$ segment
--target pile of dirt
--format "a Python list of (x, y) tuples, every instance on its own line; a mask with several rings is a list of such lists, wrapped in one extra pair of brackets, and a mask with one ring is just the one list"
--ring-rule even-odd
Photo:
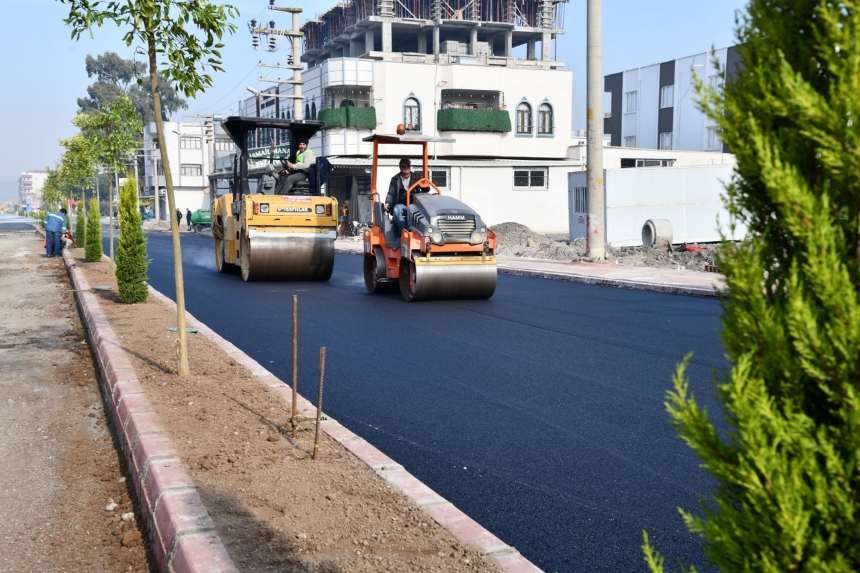
[[(586, 242), (584, 238), (570, 240), (568, 235), (557, 234), (545, 235), (538, 233), (519, 223), (507, 222), (491, 227), (497, 237), (497, 254), (502, 255), (572, 262), (586, 261)], [(686, 270), (704, 271), (707, 265), (715, 265), (715, 255), (721, 246), (717, 243), (699, 244), (673, 245), (671, 251), (646, 246), (614, 247), (608, 244), (605, 247), (605, 262), (617, 264), (621, 266), (638, 267), (668, 268)]]

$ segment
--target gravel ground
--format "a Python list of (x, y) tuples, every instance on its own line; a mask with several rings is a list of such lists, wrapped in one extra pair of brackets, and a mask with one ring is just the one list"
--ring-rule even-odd
[[(585, 238), (570, 241), (568, 234), (559, 234), (545, 235), (538, 233), (519, 223), (507, 222), (491, 227), (497, 236), (497, 254), (502, 255), (575, 262), (585, 260), (586, 247)], [(705, 265), (715, 265), (714, 255), (720, 248), (719, 243), (673, 245), (671, 252), (657, 248), (641, 246), (617, 248), (607, 244), (605, 250), (605, 262), (632, 267), (668, 268), (705, 271)]]

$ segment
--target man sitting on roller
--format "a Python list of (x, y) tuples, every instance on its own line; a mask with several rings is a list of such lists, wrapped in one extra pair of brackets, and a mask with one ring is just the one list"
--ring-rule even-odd
[[(285, 164), (287, 169), (281, 171), (279, 179), (278, 189), (276, 189), (275, 194), (290, 194), (295, 183), (308, 180), (308, 174), (310, 166), (316, 162), (316, 157), (313, 151), (308, 148), (308, 140), (301, 138), (298, 142), (298, 151), (295, 164), (286, 160)], [(287, 176), (287, 170), (289, 170), (289, 174)]]
[[(408, 228), (406, 217), (407, 212), (406, 199), (407, 190), (418, 181), (424, 177), (423, 172), (411, 172), (411, 161), (407, 158), (402, 158), (399, 163), (400, 172), (391, 179), (388, 192), (385, 201), (385, 211), (393, 214), (393, 219), (398, 238), (400, 237), (403, 229)], [(429, 187), (416, 187), (411, 193), (425, 193), (429, 191)]]

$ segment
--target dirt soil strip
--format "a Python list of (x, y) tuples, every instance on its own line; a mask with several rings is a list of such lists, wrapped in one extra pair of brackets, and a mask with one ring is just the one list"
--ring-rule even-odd
[[(121, 443), (140, 496), (153, 547), (163, 570), (358, 572), (395, 571), (533, 571), (539, 569), (377, 449), (330, 418), (323, 417), (324, 440), (312, 461), (316, 407), (302, 397), (296, 401), (300, 415), (297, 438), (292, 438), (290, 388), (227, 341), (187, 314), (188, 325), (199, 331), (188, 336), (191, 375), (181, 378), (176, 374), (177, 346), (175, 304), (155, 291), (146, 304), (124, 305), (118, 302), (115, 279), (106, 262), (86, 263), (81, 249), (74, 249), (70, 270), (99, 363), (121, 435)], [(106, 285), (115, 290), (93, 292), (88, 285)]]

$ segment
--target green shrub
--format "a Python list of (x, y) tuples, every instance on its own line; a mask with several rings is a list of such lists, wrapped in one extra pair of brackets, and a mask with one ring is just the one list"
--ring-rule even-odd
[[(682, 512), (689, 530), (702, 536), (707, 557), (720, 571), (829, 572), (860, 571), (860, 199), (860, 129), (860, 72), (860, 12), (853, 3), (751, 0), (744, 16), (739, 18), (738, 49), (743, 65), (725, 85), (725, 97), (707, 90), (700, 105), (722, 129), (724, 140), (737, 156), (736, 174), (727, 190), (728, 211), (751, 231), (748, 240), (738, 245), (727, 244), (718, 259), (730, 294), (723, 302), (722, 339), (731, 368), (718, 380), (717, 393), (730, 431), (720, 434), (690, 393), (683, 363), (679, 368), (667, 404), (673, 424), (718, 483), (700, 518)], [(652, 570), (662, 570), (658, 557), (650, 556)]]
[(100, 261), (103, 253), (102, 237), (102, 233), (98, 203), (96, 198), (92, 198), (87, 213), (85, 252), (85, 260), (92, 262), (96, 262)]
[(87, 227), (86, 222), (86, 214), (83, 209), (85, 203), (83, 199), (77, 203), (76, 210), (75, 244), (75, 246), (80, 248), (85, 246), (86, 242), (86, 231)]
[(318, 114), (318, 120), (326, 123), (326, 128), (344, 128), (375, 129), (377, 125), (376, 112), (375, 108), (371, 107), (367, 107), (347, 106), (348, 107), (328, 108), (320, 110)]
[(120, 199), (119, 216), (122, 223), (120, 227), (116, 257), (116, 276), (118, 284), (119, 300), (124, 303), (133, 303), (146, 302), (148, 295), (147, 278), (146, 274), (149, 263), (147, 256), (146, 241), (142, 227), (141, 215), (136, 205), (137, 185), (133, 178), (128, 178), (119, 191)]

